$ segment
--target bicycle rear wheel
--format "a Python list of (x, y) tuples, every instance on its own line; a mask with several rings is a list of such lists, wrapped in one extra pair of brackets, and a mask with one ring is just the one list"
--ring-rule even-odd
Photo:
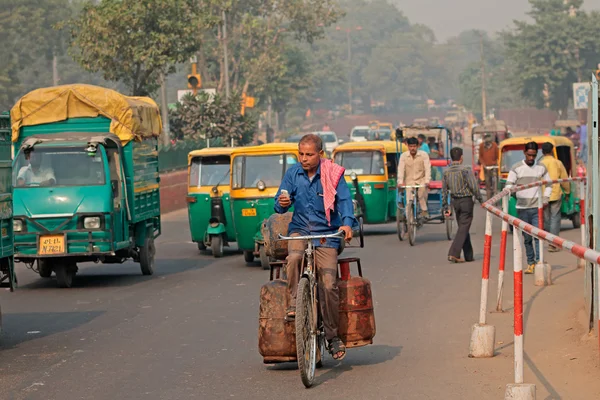
[(297, 359), (302, 381), (305, 387), (308, 388), (312, 386), (314, 382), (316, 363), (316, 350), (317, 345), (316, 340), (316, 323), (314, 314), (312, 290), (308, 278), (304, 277), (299, 280), (296, 302), (296, 315), (295, 319), (296, 339)]

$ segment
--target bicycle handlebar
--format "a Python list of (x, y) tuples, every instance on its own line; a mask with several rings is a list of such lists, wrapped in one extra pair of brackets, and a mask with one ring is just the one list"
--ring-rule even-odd
[(402, 188), (423, 188), (427, 186), (425, 185), (405, 185), (401, 186), (398, 187)]
[(485, 169), (490, 170), (494, 169), (498, 169), (500, 167), (496, 166), (486, 166)]
[(324, 235), (317, 235), (295, 236), (284, 236), (281, 234), (277, 235), (280, 240), (308, 240), (334, 238), (344, 238), (345, 236), (345, 232), (343, 231), (339, 231), (337, 232), (332, 234)]

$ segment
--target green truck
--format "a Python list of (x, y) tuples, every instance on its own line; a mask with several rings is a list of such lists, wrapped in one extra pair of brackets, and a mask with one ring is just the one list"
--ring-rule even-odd
[(14, 150), (13, 170), (14, 200), (14, 235), (15, 261), (26, 263), (43, 278), (49, 278), (54, 273), (59, 287), (71, 287), (80, 262), (122, 263), (129, 259), (139, 262), (143, 275), (153, 275), (155, 250), (154, 241), (161, 233), (158, 157), (158, 137), (162, 130), (158, 106), (150, 99), (124, 96), (109, 89), (87, 85), (68, 85), (35, 90), (21, 98), (11, 111), (12, 139)]

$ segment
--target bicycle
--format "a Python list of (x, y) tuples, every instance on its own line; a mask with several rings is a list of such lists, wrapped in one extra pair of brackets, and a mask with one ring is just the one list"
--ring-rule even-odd
[[(333, 234), (323, 235), (289, 236), (278, 235), (280, 240), (304, 240), (308, 243), (305, 252), (306, 262), (299, 280), (296, 299), (296, 309), (295, 322), (297, 359), (302, 381), (306, 388), (312, 387), (314, 380), (316, 367), (322, 367), (322, 357), (325, 350), (325, 334), (318, 296), (317, 281), (317, 271), (314, 264), (314, 249), (313, 240), (317, 240), (338, 238), (343, 241), (345, 236), (343, 230)], [(364, 241), (361, 218), (359, 229), (360, 248), (364, 247)]]
[[(490, 183), (491, 188), (488, 188), (486, 183), (486, 196), (489, 191), (489, 195), (486, 200), (488, 200), (493, 197), (496, 193), (497, 185), (497, 171), (496, 172), (492, 174), (491, 185)], [(492, 166), (487, 166), (484, 168), (488, 171), (498, 170), (499, 167), (496, 165)], [(485, 180), (485, 175), (484, 178)]]

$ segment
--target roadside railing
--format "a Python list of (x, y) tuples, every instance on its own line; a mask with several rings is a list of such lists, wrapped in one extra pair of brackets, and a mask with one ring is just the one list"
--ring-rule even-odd
[[(479, 320), (471, 329), (470, 351), (469, 356), (474, 358), (493, 357), (495, 348), (495, 326), (487, 324), (487, 304), (491, 257), (492, 229), (492, 216), (502, 219), (502, 229), (500, 247), (498, 285), (495, 312), (503, 312), (502, 303), (508, 227), (513, 227), (514, 325), (514, 384), (508, 384), (506, 388), (505, 399), (535, 399), (535, 384), (524, 384), (523, 335), (524, 331), (523, 316), (523, 232), (539, 240), (539, 262), (535, 267), (535, 286), (547, 286), (552, 284), (552, 266), (544, 261), (544, 243), (549, 244), (557, 248), (568, 252), (578, 258), (578, 267), (582, 267), (586, 261), (594, 264), (597, 269), (600, 262), (600, 253), (584, 246), (586, 237), (585, 216), (585, 176), (564, 179), (543, 181), (506, 188), (481, 205), (486, 211), (486, 220)], [(577, 182), (579, 187), (581, 222), (581, 245), (555, 235), (544, 230), (543, 191), (539, 189), (538, 208), (539, 227), (531, 225), (518, 218), (511, 216), (508, 211), (509, 196), (513, 193), (526, 189), (548, 185), (558, 184), (564, 182)], [(494, 205), (502, 200), (502, 210)], [(531, 244), (535, 247), (535, 241)]]

